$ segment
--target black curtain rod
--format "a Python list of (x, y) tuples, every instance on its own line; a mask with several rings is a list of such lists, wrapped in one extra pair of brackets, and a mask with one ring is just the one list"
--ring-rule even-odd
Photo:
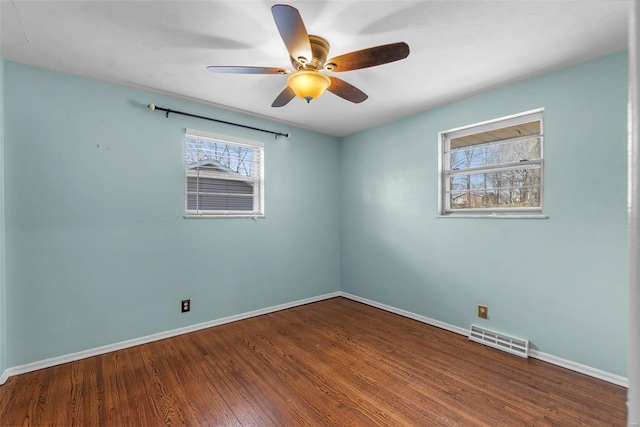
[(216, 119), (208, 117), (197, 115), (192, 114), (170, 109), (159, 107), (154, 104), (149, 104), (148, 108), (153, 111), (155, 110), (166, 111), (166, 116), (168, 119), (169, 113), (171, 113), (202, 119), (235, 126), (253, 130), (274, 134), (276, 138), (276, 140), (279, 135), (290, 139), (291, 133), (282, 133), (250, 126), (240, 124), (221, 120)]

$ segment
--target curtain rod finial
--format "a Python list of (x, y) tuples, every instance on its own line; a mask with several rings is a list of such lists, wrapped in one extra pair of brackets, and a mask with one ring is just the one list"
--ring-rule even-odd
[(148, 104), (148, 108), (153, 111), (154, 111), (156, 107), (155, 104), (151, 103), (152, 104)]

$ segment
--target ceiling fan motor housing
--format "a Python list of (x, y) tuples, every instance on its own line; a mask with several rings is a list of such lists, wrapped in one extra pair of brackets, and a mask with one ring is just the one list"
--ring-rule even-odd
[(327, 40), (321, 37), (313, 35), (309, 35), (309, 39), (313, 58), (303, 67), (307, 69), (320, 70), (324, 69), (324, 65), (327, 58), (330, 47), (330, 45)]

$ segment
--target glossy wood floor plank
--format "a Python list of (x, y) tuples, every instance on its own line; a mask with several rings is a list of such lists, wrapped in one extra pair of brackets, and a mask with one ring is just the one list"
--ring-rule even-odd
[(400, 426), (553, 426), (625, 426), (626, 389), (533, 359), (526, 360), (473, 342), (464, 337), (343, 298), (337, 298), (277, 312), (10, 378), (0, 389), (0, 425), (159, 426), (163, 425), (214, 426), (362, 426), (377, 425)]

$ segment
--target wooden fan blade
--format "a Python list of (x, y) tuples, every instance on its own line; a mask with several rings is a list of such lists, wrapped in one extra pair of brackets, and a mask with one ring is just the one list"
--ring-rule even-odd
[(272, 8), (272, 13), (277, 27), (291, 57), (295, 59), (304, 58), (308, 62), (312, 60), (312, 52), (308, 34), (303, 21), (297, 9), (287, 5), (274, 5)]
[(210, 66), (206, 68), (211, 72), (216, 73), (224, 73), (247, 74), (286, 74), (288, 71), (282, 68), (268, 67), (239, 66)]
[(349, 53), (332, 58), (326, 61), (326, 69), (331, 71), (338, 72), (348, 71), (376, 66), (400, 60), (405, 58), (410, 54), (409, 46), (403, 42), (389, 44), (373, 47)]
[(350, 101), (354, 103), (360, 103), (364, 101), (368, 98), (368, 95), (363, 92), (359, 89), (341, 79), (334, 77), (330, 76), (331, 83), (327, 90), (344, 99)]
[(293, 90), (288, 86), (276, 97), (271, 106), (274, 107), (281, 107), (286, 105), (287, 104), (296, 96)]

